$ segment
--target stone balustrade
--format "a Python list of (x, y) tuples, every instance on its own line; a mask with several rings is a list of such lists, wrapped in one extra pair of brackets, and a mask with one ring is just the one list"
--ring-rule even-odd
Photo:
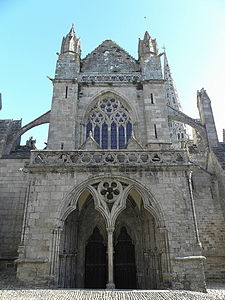
[(81, 74), (79, 77), (79, 81), (84, 82), (136, 82), (141, 80), (141, 76), (137, 74), (129, 75), (131, 74)]
[(158, 151), (140, 150), (136, 151), (126, 150), (101, 150), (89, 151), (85, 150), (67, 151), (54, 151), (44, 150), (40, 151), (36, 150), (31, 151), (31, 159), (27, 167), (44, 166), (174, 166), (187, 165), (188, 161), (186, 152), (181, 150), (168, 150)]

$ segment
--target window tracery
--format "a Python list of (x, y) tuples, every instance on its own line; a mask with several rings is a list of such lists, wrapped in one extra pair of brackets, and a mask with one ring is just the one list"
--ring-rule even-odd
[(113, 97), (105, 97), (107, 98), (100, 99), (90, 112), (88, 118), (86, 125), (86, 139), (89, 135), (90, 131), (92, 131), (95, 141), (100, 145), (102, 149), (123, 149), (131, 137), (132, 131), (132, 121), (130, 117), (128, 109), (117, 99)]

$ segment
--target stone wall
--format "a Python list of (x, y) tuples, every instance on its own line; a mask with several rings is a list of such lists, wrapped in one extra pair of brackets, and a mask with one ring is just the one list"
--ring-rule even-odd
[(221, 204), (221, 199), (218, 192), (218, 183), (216, 179), (215, 175), (210, 175), (203, 171), (196, 171), (193, 175), (193, 187), (194, 195), (197, 217), (197, 221), (199, 229), (200, 239), (202, 244), (203, 250), (202, 254), (206, 257), (205, 266), (205, 274), (207, 280), (225, 280), (224, 267), (225, 269), (225, 252), (224, 248), (225, 230), (225, 225), (223, 211), (223, 207)]
[(26, 192), (27, 186), (27, 182), (26, 175), (22, 172), (18, 170), (24, 167), (25, 159), (0, 159), (0, 242), (0, 263), (8, 260), (12, 260), (18, 256), (17, 252), (18, 246), (20, 242), (23, 219), (25, 199)]
[[(146, 146), (146, 139), (148, 144), (151, 142), (155, 144), (160, 143), (170, 143), (168, 128), (168, 124), (165, 107), (165, 103), (163, 87), (163, 82), (154, 82), (145, 83), (144, 88), (141, 84), (135, 83), (114, 83), (112, 87), (105, 83), (97, 86), (89, 84), (80, 84), (79, 101), (77, 111), (76, 136), (76, 147), (77, 149), (85, 140), (85, 113), (88, 113), (88, 107), (93, 106), (94, 100), (105, 93), (109, 93), (113, 96), (114, 93), (126, 101), (130, 108), (130, 115), (132, 116), (134, 125), (134, 134), (138, 141), (144, 146)], [(152, 95), (152, 101), (151, 98), (151, 93)]]
[[(88, 184), (89, 180), (95, 178), (117, 178), (117, 180), (130, 180), (148, 190), (152, 198), (152, 201), (158, 203), (168, 231), (168, 236), (170, 251), (170, 255), (172, 259), (192, 256), (197, 254), (195, 247), (196, 243), (194, 225), (186, 172), (181, 170), (151, 170), (147, 168), (137, 167), (126, 168), (104, 167), (98, 168), (84, 167), (82, 169), (76, 169), (76, 172), (69, 168), (50, 173), (46, 166), (46, 173), (42, 171), (32, 175), (34, 180), (30, 192), (30, 201), (29, 201), (25, 242), (23, 253), (18, 261), (18, 273), (21, 279), (25, 281), (34, 280), (34, 273), (31, 277), (32, 272), (28, 270), (30, 265), (30, 270), (36, 268), (35, 279), (35, 284), (49, 282), (48, 274), (51, 262), (52, 236), (53, 229), (59, 227), (59, 220), (64, 205), (65, 209), (69, 204), (64, 200), (75, 197), (70, 193), (82, 182)], [(187, 268), (182, 269), (183, 262), (177, 261), (172, 267), (173, 273), (175, 277), (179, 278), (181, 288), (184, 288), (185, 269), (191, 275), (194, 267), (189, 264)], [(202, 269), (198, 269), (196, 275), (188, 276), (189, 285), (191, 289), (195, 289), (191, 282), (194, 278), (199, 280), (203, 276)]]

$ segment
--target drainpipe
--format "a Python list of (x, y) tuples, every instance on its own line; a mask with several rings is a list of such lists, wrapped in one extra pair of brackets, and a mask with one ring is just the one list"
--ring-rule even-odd
[(193, 192), (192, 183), (192, 171), (190, 171), (189, 174), (187, 174), (189, 189), (191, 201), (191, 205), (193, 218), (195, 231), (196, 244), (199, 248), (199, 250), (202, 249), (202, 246), (200, 241), (198, 228), (196, 214), (194, 202)]

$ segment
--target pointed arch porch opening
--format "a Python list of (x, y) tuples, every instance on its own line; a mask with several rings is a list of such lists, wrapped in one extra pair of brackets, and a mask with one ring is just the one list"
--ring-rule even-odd
[[(167, 232), (164, 227), (161, 227), (156, 216), (156, 208), (151, 212), (143, 198), (145, 197), (139, 190), (127, 182), (113, 178), (109, 179), (104, 178), (104, 180), (96, 181), (80, 194), (79, 199), (74, 210), (67, 214), (61, 234), (59, 245), (59, 253), (58, 274), (58, 286), (68, 288), (107, 288), (111, 287), (118, 289), (158, 289), (170, 286), (170, 265)], [(114, 226), (109, 231), (109, 219), (110, 214), (114, 221)], [(104, 199), (108, 199), (100, 208), (100, 202)], [(115, 213), (115, 204), (121, 208)], [(150, 203), (150, 206), (155, 206)]]

